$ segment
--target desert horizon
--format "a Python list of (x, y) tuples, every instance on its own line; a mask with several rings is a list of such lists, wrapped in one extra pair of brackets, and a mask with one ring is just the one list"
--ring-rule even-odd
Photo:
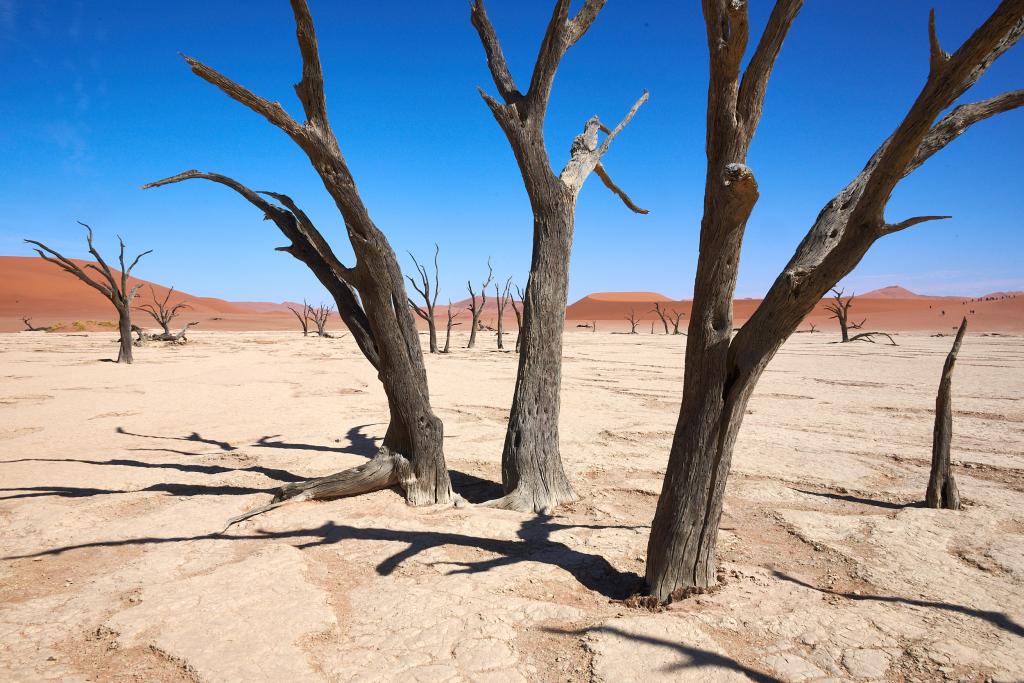
[[(866, 329), (894, 332), (955, 333), (961, 318), (967, 316), (972, 333), (1024, 334), (1024, 292), (998, 291), (975, 297), (918, 294), (896, 284), (861, 293), (848, 292), (856, 297), (850, 317), (868, 322)], [(35, 257), (0, 256), (0, 333), (26, 330), (22, 318), (27, 316), (35, 327), (57, 326), (58, 331), (96, 331), (116, 325), (108, 302), (99, 294)], [(692, 299), (675, 300), (655, 292), (593, 292), (566, 306), (566, 330), (598, 320), (600, 330), (620, 332), (631, 328), (627, 318), (633, 312), (642, 324), (637, 333), (650, 334), (650, 323), (656, 322), (655, 333), (664, 333), (664, 327), (654, 310), (655, 302), (667, 312), (682, 312), (682, 332), (692, 311)], [(245, 331), (298, 329), (298, 322), (288, 306), (302, 310), (302, 303), (288, 302), (230, 301), (215, 297), (199, 296), (176, 289), (170, 303), (186, 302), (190, 306), (179, 314), (180, 323), (196, 320), (203, 329)], [(135, 302), (134, 321), (142, 327), (154, 327), (155, 321), (136, 307), (168, 294), (169, 286), (132, 277), (130, 283), (142, 285)], [(799, 331), (807, 332), (813, 322), (817, 332), (828, 334), (838, 329), (826, 308), (827, 295), (804, 320)], [(739, 328), (763, 300), (752, 298), (740, 298), (733, 301), (734, 319)], [(490, 291), (481, 312), (481, 322), (492, 328), (496, 326), (496, 299)], [(469, 298), (452, 301), (453, 309), (462, 313), (456, 321), (467, 325)], [(441, 327), (445, 323), (447, 305), (439, 302), (435, 317)], [(504, 312), (506, 329), (513, 330), (515, 318), (509, 305)], [(343, 332), (345, 324), (334, 314), (329, 329)], [(417, 318), (418, 327), (425, 330), (426, 324)], [(319, 304), (321, 299), (308, 303)]]

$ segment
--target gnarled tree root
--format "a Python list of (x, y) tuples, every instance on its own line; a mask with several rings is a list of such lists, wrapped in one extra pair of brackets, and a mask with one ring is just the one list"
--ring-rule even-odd
[(517, 488), (503, 497), (481, 503), (477, 506), (526, 513), (537, 513), (547, 515), (553, 514), (556, 507), (578, 501), (579, 497), (574, 491), (570, 490), (557, 496), (543, 495), (537, 492), (531, 492), (525, 491), (521, 488)]
[(410, 462), (402, 455), (382, 448), (375, 457), (362, 465), (323, 477), (283, 485), (276, 490), (271, 503), (255, 508), (228, 520), (222, 533), (235, 524), (289, 503), (313, 500), (327, 500), (358, 495), (399, 485), (405, 489), (416, 481)]

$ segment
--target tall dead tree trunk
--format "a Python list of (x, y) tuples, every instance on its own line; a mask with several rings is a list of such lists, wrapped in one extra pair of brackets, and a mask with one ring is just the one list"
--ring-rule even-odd
[(901, 123), (874, 153), (861, 173), (824, 207), (793, 256), (747, 323), (732, 337), (732, 308), (743, 230), (759, 194), (753, 172), (746, 164), (747, 150), (759, 122), (768, 78), (787, 32), (801, 5), (801, 0), (778, 0), (742, 77), (740, 72), (748, 35), (746, 2), (733, 0), (705, 0), (704, 7), (710, 57), (706, 147), (708, 162), (699, 254), (685, 363), (683, 399), (648, 546), (646, 578), (652, 598), (663, 601), (696, 587), (715, 584), (716, 559), (715, 550), (725, 487), (735, 443), (753, 388), (774, 354), (830, 289), (850, 272), (878, 238), (941, 216), (920, 216), (893, 223), (885, 221), (885, 205), (898, 182), (974, 123), (1024, 103), (1024, 90), (956, 107), (941, 119), (936, 119), (977, 81), (990, 64), (1017, 41), (1024, 29), (1024, 0), (1005, 0), (952, 56), (940, 49), (932, 18), (929, 24), (931, 67), (923, 88)]
[(960, 509), (960, 499), (958, 490), (951, 466), (950, 452), (952, 433), (952, 414), (951, 391), (953, 371), (957, 357), (967, 326), (967, 319), (964, 317), (943, 367), (936, 399), (931, 468), (928, 486), (926, 493), (926, 503), (928, 507), (956, 510)]
[(286, 133), (305, 153), (335, 203), (343, 219), (357, 263), (351, 267), (343, 266), (307, 216), (285, 194), (261, 193), (281, 203), (277, 206), (227, 176), (191, 171), (146, 186), (151, 187), (198, 177), (229, 186), (263, 211), (291, 241), (290, 246), (280, 248), (306, 263), (335, 299), (341, 314), (367, 359), (376, 367), (390, 406), (391, 420), (378, 455), (367, 465), (324, 478), (284, 486), (278, 491), (276, 505), (288, 499), (333, 498), (399, 484), (411, 505), (442, 503), (452, 500), (450, 481), (443, 454), (443, 425), (432, 411), (422, 354), (401, 271), (389, 241), (370, 218), (328, 120), (322, 71), (313, 22), (305, 0), (291, 0), (302, 64), (302, 78), (295, 88), (306, 117), (304, 124), (296, 121), (277, 103), (266, 100), (191, 57), (184, 57), (194, 72)]
[(435, 313), (436, 302), (439, 291), (439, 267), (438, 263), (439, 247), (435, 242), (435, 256), (434, 260), (435, 270), (433, 289), (431, 289), (431, 284), (426, 269), (418, 262), (413, 254), (409, 254), (413, 261), (419, 274), (421, 285), (417, 284), (411, 277), (406, 276), (412, 286), (425, 301), (425, 310), (410, 299), (409, 304), (414, 312), (427, 323), (429, 335), (429, 353), (438, 353)]
[(290, 306), (287, 307), (296, 317), (299, 321), (303, 332), (303, 337), (308, 336), (309, 330), (309, 323), (312, 317), (312, 307), (304, 299), (302, 312), (301, 313)]
[(503, 340), (504, 329), (503, 324), (504, 309), (505, 309), (511, 296), (511, 275), (506, 282), (503, 291), (495, 283), (495, 296), (497, 312), (496, 330), (497, 338), (497, 349), (504, 349)]
[(322, 338), (329, 338), (332, 336), (326, 330), (326, 325), (330, 316), (334, 311), (332, 306), (322, 303), (316, 307), (310, 307), (310, 316), (317, 329), (318, 336)]
[(630, 323), (631, 327), (629, 334), (633, 335), (637, 333), (636, 329), (639, 323), (639, 319), (637, 317), (634, 309), (631, 309), (629, 315), (624, 318)]
[(455, 318), (461, 313), (461, 310), (454, 313), (451, 302), (449, 299), (447, 314), (446, 337), (443, 350), (440, 352), (445, 354), (449, 353), (452, 327), (462, 324), (459, 322), (454, 322)]
[(511, 304), (516, 320), (516, 332), (517, 332), (515, 348), (516, 353), (520, 352), (522, 333), (522, 313), (516, 298), (517, 296), (520, 303), (523, 299), (523, 293), (518, 285), (514, 285), (515, 289), (515, 296), (511, 296)]
[(151, 296), (153, 300), (152, 304), (143, 304), (137, 307), (150, 315), (161, 327), (164, 335), (171, 335), (170, 324), (174, 317), (176, 317), (181, 310), (191, 308), (185, 300), (173, 305), (169, 305), (170, 298), (173, 294), (174, 288), (172, 287), (168, 290), (166, 295), (161, 301), (157, 296), (154, 287), (150, 286)]
[[(120, 272), (112, 271), (93, 245), (93, 232), (89, 225), (79, 222), (87, 231), (88, 252), (96, 259), (96, 264), (87, 264), (84, 270), (64, 256), (40, 242), (29, 239), (23, 240), (37, 247), (35, 251), (43, 259), (54, 264), (104, 295), (113, 305), (118, 312), (119, 346), (118, 363), (129, 364), (133, 363), (132, 342), (131, 304), (141, 284), (136, 284), (129, 289), (129, 275), (142, 257), (153, 251), (148, 250), (139, 254), (126, 269), (124, 257), (125, 245), (122, 239), (118, 236), (120, 247), (119, 256)], [(99, 274), (98, 278), (91, 277), (84, 271), (90, 269)]]
[(667, 336), (669, 333), (668, 324), (668, 313), (660, 308), (659, 302), (655, 302), (655, 306), (653, 310), (661, 321), (664, 327), (664, 331)]
[[(471, 20), (479, 35), (501, 102), (480, 90), (482, 96), (513, 149), (533, 211), (534, 220), (532, 264), (524, 300), (519, 365), (502, 458), (503, 487), (506, 493), (494, 506), (525, 511), (546, 511), (577, 498), (564, 472), (559, 449), (559, 429), (561, 362), (570, 255), (573, 235), (576, 200), (583, 183), (592, 171), (632, 210), (644, 214), (612, 180), (600, 162), (612, 142), (648, 97), (646, 90), (614, 130), (609, 129), (594, 115), (571, 144), (569, 161), (557, 177), (553, 171), (542, 132), (555, 73), (565, 52), (586, 33), (604, 5), (604, 0), (587, 0), (574, 16), (569, 17), (570, 0), (558, 0), (544, 36), (526, 94), (518, 90), (482, 0), (475, 0), (471, 6)], [(599, 131), (607, 136), (599, 144)]]
[(472, 316), (470, 337), (466, 348), (474, 348), (476, 341), (476, 333), (480, 326), (479, 320), (486, 303), (486, 290), (491, 283), (493, 278), (493, 270), (491, 265), (490, 258), (488, 258), (488, 277), (482, 282), (479, 303), (477, 300), (477, 294), (475, 293), (471, 282), (467, 280), (467, 288), (470, 295), (470, 304), (469, 309)]
[(839, 290), (832, 288), (833, 301), (825, 305), (826, 310), (833, 314), (830, 318), (837, 319), (841, 330), (841, 341), (845, 343), (850, 341), (849, 333), (848, 312), (852, 306), (855, 295), (851, 294), (848, 298), (843, 298), (844, 290)]
[(678, 335), (682, 334), (679, 328), (681, 319), (684, 315), (684, 313), (679, 312), (674, 309), (668, 314), (673, 326), (673, 334)]

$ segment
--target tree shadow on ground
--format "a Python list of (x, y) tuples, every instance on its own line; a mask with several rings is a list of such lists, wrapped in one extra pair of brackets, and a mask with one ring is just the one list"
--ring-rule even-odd
[(447, 545), (478, 549), (499, 556), (494, 559), (471, 562), (438, 562), (433, 565), (451, 565), (462, 567), (449, 573), (482, 573), (498, 567), (524, 562), (533, 562), (560, 567), (571, 575), (583, 586), (610, 599), (623, 599), (633, 594), (642, 587), (642, 580), (636, 573), (618, 571), (603, 557), (577, 550), (550, 538), (551, 532), (574, 528), (607, 529), (635, 529), (640, 527), (609, 525), (553, 524), (550, 517), (533, 517), (524, 521), (517, 533), (518, 540), (488, 538), (450, 532), (356, 527), (329, 522), (315, 528), (274, 532), (257, 530), (250, 534), (225, 534), (213, 533), (194, 536), (133, 538), (68, 545), (28, 554), (9, 556), (1, 559), (10, 560), (59, 555), (79, 549), (161, 544), (208, 540), (221, 541), (311, 539), (294, 546), (300, 549), (329, 545), (348, 540), (355, 540), (402, 543), (408, 546), (379, 563), (375, 569), (380, 576), (390, 576), (405, 561), (425, 551)]
[[(378, 451), (377, 439), (364, 433), (367, 427), (377, 426), (381, 423), (370, 423), (355, 426), (347, 430), (345, 437), (348, 441), (348, 446), (331, 446), (281, 441), (270, 441), (280, 435), (268, 435), (260, 437), (254, 445), (258, 447), (303, 450), (352, 454), (372, 458)], [(504, 494), (502, 487), (496, 482), (470, 474), (449, 469), (453, 490), (471, 503), (479, 503), (497, 498)], [(260, 472), (271, 478), (284, 482), (302, 481), (315, 477), (302, 477), (287, 471), (256, 467), (249, 467), (236, 470)], [(194, 441), (199, 441), (237, 450), (226, 442), (200, 438), (194, 431), (189, 437), (163, 437), (155, 435), (142, 435), (129, 433), (118, 426), (117, 433), (148, 438)], [(186, 455), (200, 455), (173, 449), (138, 449), (138, 450), (170, 452)], [(189, 471), (201, 470), (184, 470), (184, 466), (167, 465), (167, 467)], [(269, 473), (276, 472), (277, 476)], [(211, 470), (211, 474), (218, 473)]]
[(0, 500), (8, 500), (39, 497), (62, 497), (69, 498), (90, 497), (104, 495), (120, 495), (132, 493), (159, 492), (177, 496), (234, 495), (248, 495), (262, 493), (272, 494), (275, 489), (224, 485), (205, 485), (193, 484), (161, 483), (140, 489), (120, 490), (80, 487), (54, 486), (40, 486), (9, 488), (0, 488), (0, 492), (9, 492), (13, 495), (0, 496)]
[(971, 616), (988, 622), (998, 628), (1020, 637), (1024, 637), (1024, 626), (1016, 622), (1005, 613), (1001, 612), (979, 609), (953, 603), (930, 601), (894, 596), (885, 596), (844, 593), (824, 588), (817, 587), (779, 571), (775, 570), (772, 574), (778, 579), (796, 584), (825, 594), (838, 596), (855, 601), (873, 601), (904, 604), (953, 612)]
[(880, 508), (895, 510), (924, 507), (923, 501), (918, 501), (907, 503), (903, 503), (880, 500), (830, 492), (820, 492), (794, 488), (793, 490), (803, 494), (826, 498)]
[[(0, 496), (0, 500), (54, 496), (71, 498), (143, 492), (162, 492), (180, 496), (207, 495), (241, 495), (262, 493), (274, 494), (275, 487), (259, 488), (226, 485), (214, 486), (191, 484), (161, 483), (143, 489), (123, 490), (62, 486), (58, 485), (14, 488), (0, 488), (0, 492), (8, 492), (14, 495)], [(172, 469), (185, 472), (214, 475), (235, 472), (251, 472), (260, 474), (279, 482), (297, 482), (312, 479), (282, 469), (254, 466), (235, 468), (217, 465), (206, 465), (187, 463), (151, 463), (129, 459), (100, 460), (65, 458), (25, 458), (8, 461), (0, 461), (0, 465), (17, 462), (73, 462), (103, 466), (126, 466), (142, 468)], [(449, 470), (454, 490), (472, 504), (496, 498), (503, 493), (500, 485), (490, 480), (454, 470)], [(346, 435), (351, 446), (338, 448), (281, 442), (268, 442), (269, 436), (262, 437), (257, 445), (271, 447), (298, 448), (362, 454), (370, 457), (377, 451), (375, 440), (362, 434), (362, 428), (372, 425), (359, 425), (348, 430)], [(116, 433), (145, 438), (195, 441), (216, 445), (223, 450), (233, 451), (237, 449), (226, 442), (203, 438), (194, 432), (188, 437), (168, 437), (134, 434), (117, 427)], [(177, 453), (184, 456), (195, 456), (200, 454), (165, 448), (145, 448), (133, 450)]]
[(259, 438), (254, 445), (258, 447), (286, 449), (308, 450), (313, 451), (342, 453), (358, 455), (369, 458), (374, 456), (379, 450), (375, 439), (364, 434), (363, 429), (369, 427), (376, 426), (376, 422), (352, 427), (348, 430), (345, 437), (350, 445), (341, 447), (279, 441), (269, 441), (281, 435), (267, 435)]
[(170, 437), (155, 435), (148, 435), (128, 432), (122, 427), (118, 426), (115, 431), (119, 434), (143, 438), (176, 440), (202, 443), (215, 446), (224, 451), (234, 451), (238, 449), (227, 442), (204, 438), (198, 432), (192, 432), (189, 436), (181, 437)]
[[(129, 459), (117, 459), (99, 460), (64, 458), (25, 458), (0, 462), (0, 465), (11, 463), (32, 462), (78, 463), (101, 466), (119, 466), (152, 469), (171, 469), (185, 472), (211, 475), (235, 472), (248, 472), (257, 473), (280, 482), (290, 482), (303, 481), (304, 477), (292, 473), (286, 470), (259, 466), (251, 466), (236, 468), (214, 465), (209, 465), (174, 463), (152, 463)], [(170, 449), (139, 449), (143, 450), (168, 450), (172, 452), (187, 453)]]
[(712, 667), (727, 669), (741, 673), (759, 683), (783, 683), (781, 680), (770, 675), (750, 668), (729, 657), (706, 650), (652, 636), (634, 634), (613, 626), (596, 626), (577, 630), (566, 630), (548, 627), (542, 627), (545, 632), (581, 637), (588, 634), (599, 633), (606, 633), (641, 643), (662, 647), (676, 651), (683, 659), (675, 665), (668, 666), (661, 670), (666, 673), (675, 672), (680, 670)]

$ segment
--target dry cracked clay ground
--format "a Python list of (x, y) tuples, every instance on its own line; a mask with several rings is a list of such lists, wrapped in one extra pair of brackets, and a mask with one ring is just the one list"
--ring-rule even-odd
[[(373, 452), (387, 413), (382, 392), (350, 337), (328, 340), (287, 333), (196, 333), (188, 346), (147, 345), (130, 368), (99, 361), (117, 354), (111, 335), (0, 334), (0, 681), (809, 681), (1024, 680), (1024, 338), (968, 336), (954, 377), (954, 455), (965, 510), (952, 513), (921, 508), (930, 451), (934, 392), (950, 339), (901, 334), (898, 346), (830, 344), (833, 334), (798, 335), (783, 348), (757, 389), (737, 449), (720, 537), (723, 587), (654, 613), (621, 604), (639, 585), (650, 524), (679, 404), (684, 337), (567, 333), (561, 452), (582, 500), (548, 518), (476, 508), (411, 509), (392, 490), (340, 501), (289, 505), (218, 534), (225, 519), (265, 501), (274, 485), (357, 465)], [(473, 502), (496, 495), (500, 452), (517, 361), (512, 352), (457, 348), (452, 355), (427, 358), (433, 402), (445, 425), (447, 455), (456, 488)]]

